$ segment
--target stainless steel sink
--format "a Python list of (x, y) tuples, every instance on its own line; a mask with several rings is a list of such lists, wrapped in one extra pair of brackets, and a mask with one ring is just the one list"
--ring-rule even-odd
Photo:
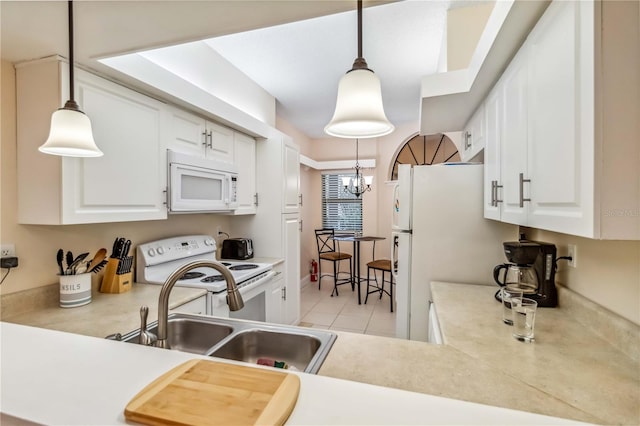
[(322, 341), (313, 335), (260, 329), (250, 329), (239, 332), (210, 354), (211, 356), (240, 361), (256, 364), (260, 358), (266, 358), (276, 361), (285, 361), (289, 366), (294, 366), (300, 371), (305, 371), (322, 345)]
[[(185, 318), (181, 316), (170, 317), (168, 321), (168, 339), (170, 347), (176, 350), (199, 354), (203, 354), (216, 344), (232, 333), (234, 328), (229, 325), (217, 322), (213, 322), (196, 318)], [(139, 329), (124, 336), (121, 340), (131, 343), (138, 343)], [(148, 331), (157, 335), (157, 321), (149, 324)]]
[[(277, 361), (283, 361), (301, 371), (309, 373), (317, 373), (337, 336), (333, 333), (325, 330), (270, 324), (260, 322), (175, 313), (168, 316), (168, 340), (171, 349), (256, 364), (259, 358), (267, 358)], [(123, 342), (138, 343), (139, 329), (130, 332), (122, 337)], [(148, 331), (157, 334), (157, 321), (149, 324)]]

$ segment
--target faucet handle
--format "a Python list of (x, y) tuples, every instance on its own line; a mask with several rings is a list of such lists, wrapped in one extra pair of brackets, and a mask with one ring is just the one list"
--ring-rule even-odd
[(141, 306), (140, 311), (141, 324), (140, 329), (139, 340), (139, 344), (144, 345), (150, 345), (154, 344), (157, 339), (155, 335), (147, 330), (147, 319), (149, 310), (148, 306)]

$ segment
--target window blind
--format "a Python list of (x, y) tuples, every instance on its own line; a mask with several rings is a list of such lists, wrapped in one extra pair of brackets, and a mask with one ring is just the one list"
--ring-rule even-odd
[(339, 174), (322, 174), (322, 206), (323, 228), (332, 228), (338, 231), (362, 231), (362, 199), (344, 190), (341, 177), (346, 176), (353, 176), (353, 174), (345, 173)]

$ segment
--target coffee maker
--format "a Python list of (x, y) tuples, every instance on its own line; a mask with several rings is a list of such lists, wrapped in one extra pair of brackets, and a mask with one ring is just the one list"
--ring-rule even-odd
[[(521, 241), (507, 242), (503, 243), (505, 254), (510, 263), (498, 265), (494, 269), (494, 279), (500, 287), (510, 284), (515, 284), (522, 288), (524, 297), (536, 300), (539, 307), (557, 307), (557, 292), (555, 284), (556, 258), (556, 248), (554, 244), (534, 241), (520, 240)], [(500, 300), (500, 290), (496, 294), (496, 298)], [(500, 277), (501, 270), (505, 271), (501, 281)]]

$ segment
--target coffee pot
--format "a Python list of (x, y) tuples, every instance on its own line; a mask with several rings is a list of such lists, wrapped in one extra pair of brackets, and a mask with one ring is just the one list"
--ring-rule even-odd
[[(502, 264), (495, 267), (493, 273), (495, 282), (500, 286), (514, 285), (521, 289), (524, 294), (535, 294), (538, 288), (538, 280), (533, 266), (509, 264)], [(504, 272), (501, 281), (500, 274), (503, 270)]]
[[(557, 293), (555, 285), (556, 257), (556, 248), (554, 244), (536, 241), (530, 241), (523, 238), (518, 241), (504, 242), (503, 247), (508, 263), (497, 265), (493, 272), (495, 282), (501, 287), (511, 283), (521, 288), (525, 297), (536, 300), (539, 307), (557, 307)], [(495, 295), (496, 299), (501, 300), (501, 289)]]

